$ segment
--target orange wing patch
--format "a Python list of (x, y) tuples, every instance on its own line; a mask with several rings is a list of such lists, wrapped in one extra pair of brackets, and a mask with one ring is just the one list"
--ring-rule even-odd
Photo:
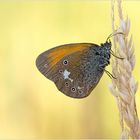
[(49, 65), (50, 67), (54, 66), (58, 62), (64, 57), (67, 55), (69, 55), (75, 52), (85, 50), (83, 49), (87, 49), (92, 45), (94, 44), (86, 43), (75, 43), (77, 44), (72, 44), (64, 45), (51, 49), (49, 53), (47, 54), (46, 59), (49, 59), (50, 61)]

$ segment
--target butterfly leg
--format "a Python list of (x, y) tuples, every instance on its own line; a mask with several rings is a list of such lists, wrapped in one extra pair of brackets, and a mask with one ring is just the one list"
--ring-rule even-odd
[(117, 79), (117, 78), (110, 73), (110, 72), (105, 69), (105, 66), (109, 64), (106, 62), (106, 63), (99, 65), (100, 69), (105, 71), (108, 76), (112, 79), (112, 78)]
[(102, 63), (98, 66), (101, 68), (103, 68), (108, 65), (109, 65), (110, 62), (106, 60), (103, 61), (105, 62), (99, 62)]
[(112, 79), (113, 78), (114, 79), (118, 79), (114, 76), (108, 71), (104, 69), (104, 70), (108, 76)]

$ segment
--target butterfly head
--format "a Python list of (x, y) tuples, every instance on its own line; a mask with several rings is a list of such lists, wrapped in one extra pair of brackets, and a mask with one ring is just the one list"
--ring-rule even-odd
[(105, 48), (105, 49), (110, 51), (111, 49), (112, 44), (110, 40), (109, 41), (105, 41), (107, 42), (101, 44), (101, 47)]

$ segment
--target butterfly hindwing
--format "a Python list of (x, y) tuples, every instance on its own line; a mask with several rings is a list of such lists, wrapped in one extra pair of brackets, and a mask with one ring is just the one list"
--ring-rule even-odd
[(66, 95), (75, 98), (82, 98), (88, 96), (94, 87), (96, 86), (100, 79), (104, 71), (98, 72), (96, 64), (96, 62), (94, 66), (93, 64), (95, 60), (99, 57), (95, 58), (94, 55), (94, 50), (91, 55), (90, 51), (91, 47), (97, 47), (97, 45), (89, 43), (75, 43), (77, 44), (72, 44), (64, 45), (54, 48), (43, 53), (37, 58), (36, 63), (37, 67), (42, 74), (49, 79), (53, 81), (56, 85), (58, 89)]
[[(86, 92), (84, 84), (82, 83), (83, 79), (83, 75), (80, 70), (80, 65), (79, 63), (81, 55), (80, 52), (76, 52), (75, 54), (69, 55), (60, 60), (60, 62), (56, 64), (56, 69), (54, 69), (48, 74), (51, 75), (55, 75), (54, 77), (50, 77), (53, 82), (54, 80), (54, 82), (59, 90), (68, 96), (76, 98), (82, 98)], [(64, 62), (67, 62), (67, 64), (64, 64)]]

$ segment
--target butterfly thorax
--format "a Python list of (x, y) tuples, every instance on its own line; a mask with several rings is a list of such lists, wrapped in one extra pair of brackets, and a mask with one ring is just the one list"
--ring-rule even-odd
[[(110, 55), (111, 43), (107, 42), (103, 44), (100, 45), (102, 46), (95, 45), (95, 44), (89, 48), (91, 49), (89, 50), (83, 55), (82, 56), (81, 62), (79, 66), (81, 70), (80, 71), (81, 74), (83, 75), (82, 82), (86, 84), (88, 83), (88, 85), (87, 90), (88, 89), (92, 88), (91, 89), (95, 87), (99, 81), (103, 73), (106, 66), (109, 65), (110, 61)], [(79, 77), (80, 79), (80, 76)]]
[(100, 55), (100, 60), (99, 61), (101, 68), (106, 68), (104, 67), (110, 64), (110, 56), (111, 44), (112, 46), (111, 42), (106, 42), (102, 44), (101, 45), (97, 50), (97, 53), (95, 53)]

